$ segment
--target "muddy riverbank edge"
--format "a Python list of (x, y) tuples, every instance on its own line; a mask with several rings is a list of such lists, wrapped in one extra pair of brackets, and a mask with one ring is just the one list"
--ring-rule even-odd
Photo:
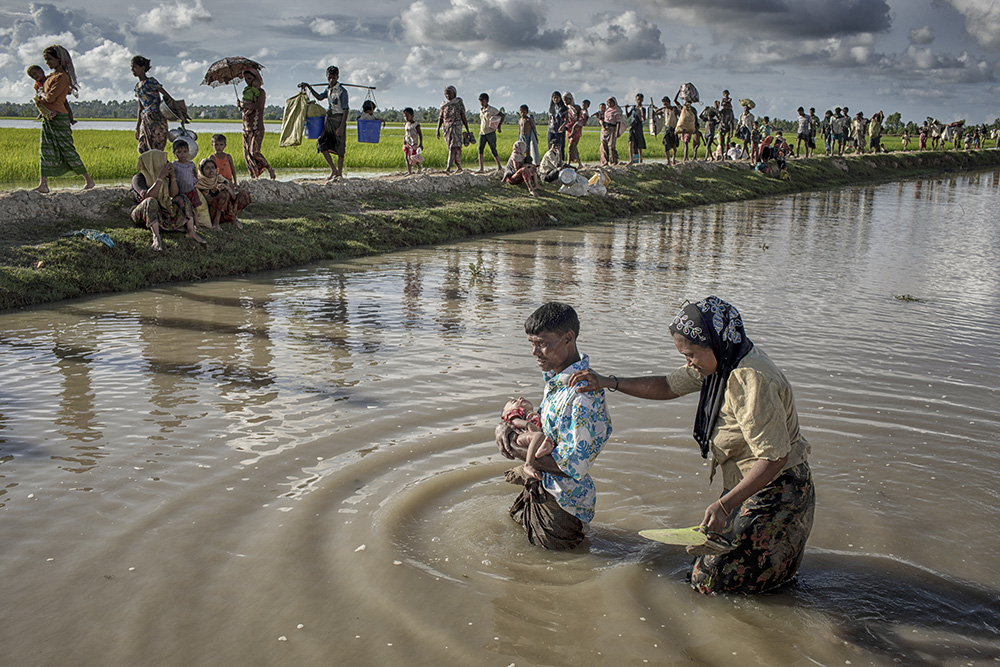
[[(129, 217), (132, 201), (125, 187), (99, 187), (91, 191), (65, 190), (43, 195), (26, 190), (0, 193), (0, 311), (99, 293), (134, 291), (165, 283), (195, 281), (299, 266), (323, 260), (362, 256), (416, 246), (443, 243), (474, 236), (598, 222), (638, 214), (677, 210), (701, 205), (1000, 167), (1000, 150), (866, 155), (789, 161), (789, 181), (754, 173), (747, 164), (691, 162), (673, 168), (662, 164), (610, 168), (609, 195), (578, 198), (559, 194), (551, 183), (539, 197), (529, 197), (524, 189), (501, 185), (497, 173), (447, 175), (437, 172), (416, 176), (397, 175), (374, 179), (351, 179), (338, 183), (306, 180), (289, 182), (258, 181), (245, 183), (255, 201), (243, 214), (244, 228), (202, 232), (209, 244), (205, 250), (179, 233), (164, 234), (165, 251), (152, 251), (149, 230), (133, 227)], [(79, 228), (105, 231), (115, 243), (114, 249), (81, 236), (61, 236)]]

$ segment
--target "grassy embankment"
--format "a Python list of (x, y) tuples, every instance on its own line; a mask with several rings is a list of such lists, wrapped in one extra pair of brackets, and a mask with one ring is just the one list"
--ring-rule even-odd
[[(122, 122), (123, 130), (79, 130), (74, 133), (74, 142), (92, 177), (99, 181), (128, 182), (135, 170), (137, 158), (135, 141), (129, 129), (135, 125), (131, 122)], [(0, 190), (35, 185), (38, 179), (38, 158), (39, 130), (18, 128), (3, 130), (2, 147), (3, 159), (0, 163)], [(388, 171), (404, 171), (405, 167), (402, 154), (402, 125), (384, 126), (379, 144), (357, 143), (357, 133), (352, 126), (347, 130), (346, 170), (369, 169)], [(325, 161), (315, 150), (315, 141), (305, 140), (301, 146), (284, 148), (278, 147), (279, 135), (270, 132), (265, 135), (262, 151), (275, 169), (295, 172), (313, 169), (326, 170)], [(435, 137), (435, 123), (423, 123), (425, 167), (442, 169), (446, 166), (447, 153), (443, 141)], [(584, 162), (593, 164), (599, 161), (599, 130), (595, 127), (587, 127), (580, 142), (581, 156)], [(227, 150), (233, 157), (238, 171), (245, 175), (246, 169), (242, 149), (242, 135), (238, 123), (233, 123), (234, 131), (224, 133), (227, 138)], [(498, 138), (498, 151), (504, 164), (516, 138), (516, 128), (508, 126)], [(198, 131), (198, 122), (188, 126), (198, 134), (199, 159), (211, 153), (210, 133)], [(664, 151), (658, 138), (647, 136), (647, 147), (644, 156), (663, 159)], [(478, 166), (477, 144), (463, 149), (463, 166)], [(79, 182), (79, 177), (70, 175), (50, 180), (55, 187)], [(620, 158), (626, 161), (628, 149), (627, 136), (621, 136), (617, 142)], [(901, 150), (899, 137), (886, 137), (884, 143), (888, 151)], [(544, 127), (540, 150), (545, 151)], [(697, 155), (704, 158), (705, 152), (703, 146)], [(682, 146), (677, 156), (684, 156)]]
[[(124, 189), (116, 213), (103, 221), (58, 218), (3, 222), (0, 238), (0, 310), (102, 292), (133, 291), (160, 283), (206, 279), (302, 265), (325, 259), (354, 257), (414, 246), (441, 243), (469, 236), (590, 223), (630, 215), (857, 184), (869, 184), (956, 171), (1000, 167), (1000, 151), (895, 154), (792, 161), (789, 166), (790, 180), (785, 181), (755, 173), (743, 165), (694, 164), (691, 168), (676, 169), (662, 165), (614, 169), (609, 196), (578, 198), (557, 194), (550, 184), (538, 198), (529, 197), (523, 189), (499, 185), (495, 178), (472, 178), (473, 185), (444, 194), (432, 193), (416, 196), (383, 188), (380, 194), (340, 199), (334, 186), (319, 188), (317, 197), (289, 204), (256, 203), (244, 212), (245, 229), (203, 233), (211, 245), (205, 250), (177, 233), (164, 235), (166, 250), (158, 254), (149, 248), (150, 232), (132, 226), (128, 216), (131, 203)], [(81, 228), (97, 228), (107, 232), (117, 245), (114, 249), (80, 238), (59, 238), (62, 232)]]

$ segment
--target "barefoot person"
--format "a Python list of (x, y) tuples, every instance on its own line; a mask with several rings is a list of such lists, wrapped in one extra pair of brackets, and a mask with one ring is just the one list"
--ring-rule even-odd
[[(532, 467), (542, 475), (540, 480), (533, 477), (520, 466), (506, 472), (505, 479), (524, 488), (510, 509), (510, 516), (523, 527), (531, 544), (548, 549), (571, 549), (583, 542), (585, 528), (593, 518), (596, 504), (596, 487), (588, 472), (611, 433), (611, 423), (606, 409), (603, 390), (580, 394), (570, 378), (589, 369), (589, 359), (578, 352), (576, 342), (579, 332), (579, 319), (573, 308), (564, 303), (550, 302), (538, 308), (525, 322), (525, 330), (535, 358), (544, 375), (545, 387), (539, 410), (542, 431), (552, 443), (551, 453), (537, 458)], [(508, 458), (526, 460), (526, 448), (518, 442), (517, 429), (505, 420), (496, 427), (496, 440), (502, 454)]]
[(148, 76), (148, 72), (151, 67), (151, 60), (137, 54), (131, 60), (131, 72), (138, 80), (134, 90), (138, 103), (137, 120), (135, 134), (139, 154), (152, 149), (164, 150), (168, 137), (168, 123), (166, 118), (161, 112), (161, 98), (171, 100), (170, 96), (157, 79)]
[(456, 172), (462, 172), (461, 159), (461, 154), (464, 143), (463, 138), (463, 126), (465, 132), (469, 132), (466, 111), (462, 98), (458, 97), (456, 88), (450, 85), (444, 89), (445, 102), (440, 107), (437, 129), (437, 138), (442, 138), (442, 132), (448, 151), (448, 157), (445, 173), (451, 173), (452, 166), (456, 166)]
[(46, 65), (53, 71), (45, 79), (41, 92), (36, 97), (37, 103), (52, 113), (42, 115), (40, 151), (40, 180), (35, 192), (49, 193), (48, 179), (71, 171), (84, 177), (86, 190), (96, 186), (74, 146), (70, 118), (66, 99), (69, 93), (77, 90), (78, 86), (72, 60), (67, 50), (62, 45), (51, 45), (42, 52)]
[[(317, 142), (317, 151), (321, 153), (332, 171), (327, 180), (339, 180), (343, 174), (343, 167), (346, 143), (346, 134), (347, 118), (349, 111), (349, 99), (347, 91), (339, 83), (339, 68), (335, 66), (329, 66), (326, 71), (328, 86), (322, 93), (317, 93), (312, 86), (304, 82), (299, 84), (299, 88), (308, 89), (317, 100), (327, 100), (328, 106), (323, 130)], [(338, 159), (335, 167), (331, 154), (336, 154)]]
[(266, 103), (266, 94), (262, 86), (262, 77), (256, 69), (249, 68), (244, 71), (244, 79), (247, 85), (243, 93), (243, 99), (240, 104), (243, 120), (243, 144), (245, 161), (251, 178), (256, 179), (266, 171), (273, 181), (276, 177), (275, 171), (263, 155), (261, 149), (265, 133), (264, 122), (264, 110)]
[(138, 161), (138, 173), (133, 180), (133, 193), (138, 203), (131, 212), (131, 217), (136, 226), (149, 228), (153, 238), (151, 246), (154, 251), (162, 251), (163, 247), (161, 235), (161, 231), (184, 231), (187, 237), (205, 247), (206, 243), (196, 232), (194, 210), (188, 197), (180, 193), (174, 165), (169, 162), (165, 151), (151, 150), (140, 155)]
[(807, 458), (810, 446), (800, 432), (791, 385), (770, 358), (747, 338), (739, 312), (732, 305), (712, 295), (696, 304), (687, 303), (668, 326), (677, 349), (688, 363), (668, 376), (605, 377), (588, 368), (576, 371), (569, 381), (570, 387), (584, 382), (578, 391), (599, 391), (605, 388), (641, 398), (665, 400), (700, 391), (694, 434), (704, 457), (713, 452), (710, 481), (721, 467), (724, 490), (705, 510), (701, 525), (715, 538), (705, 545), (688, 549), (696, 558), (691, 569), (691, 586), (702, 593), (760, 593), (787, 583), (797, 572), (813, 522), (815, 495)]

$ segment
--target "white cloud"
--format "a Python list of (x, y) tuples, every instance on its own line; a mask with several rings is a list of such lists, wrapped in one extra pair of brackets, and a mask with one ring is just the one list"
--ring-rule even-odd
[(160, 34), (166, 37), (171, 30), (181, 30), (190, 28), (199, 22), (206, 22), (211, 21), (212, 15), (202, 4), (201, 0), (196, 0), (194, 4), (190, 5), (179, 2), (172, 4), (166, 4), (162, 3), (148, 11), (143, 11), (143, 8), (132, 8), (138, 14), (135, 26), (137, 32)]
[(766, 70), (780, 65), (825, 66), (852, 68), (877, 64), (883, 57), (875, 51), (875, 37), (870, 33), (862, 33), (854, 36), (806, 40), (746, 40), (734, 46), (731, 53), (719, 59), (716, 63), (742, 72)]
[[(397, 79), (397, 75), (385, 67), (383, 62), (370, 60), (363, 58), (352, 58), (339, 63), (341, 82), (367, 86), (373, 86), (380, 90), (390, 89)], [(360, 94), (364, 98), (364, 93), (355, 89), (349, 91), (353, 98)], [(360, 102), (352, 102), (352, 106), (360, 109)], [(334, 62), (333, 57), (329, 57), (329, 62)]]
[(121, 77), (122, 73), (129, 71), (129, 65), (132, 54), (130, 50), (121, 45), (105, 39), (100, 45), (85, 52), (74, 58), (75, 70), (82, 80), (89, 78), (112, 78), (117, 79)]
[(703, 59), (698, 50), (698, 45), (690, 42), (675, 48), (671, 57), (671, 62), (682, 63), (694, 63), (699, 62)]
[(570, 35), (565, 44), (565, 52), (578, 57), (591, 57), (608, 62), (619, 62), (637, 60), (658, 60), (664, 57), (666, 50), (660, 39), (661, 34), (659, 28), (633, 11), (627, 11), (619, 15), (609, 13), (597, 15), (592, 26), (583, 30), (578, 29), (571, 23), (567, 25), (567, 31)]
[(983, 48), (995, 48), (1000, 47), (1000, 4), (995, 0), (944, 0), (964, 17), (966, 30)]
[(327, 19), (315, 18), (309, 26), (313, 33), (323, 36), (332, 36), (337, 34), (339, 30), (335, 21)]
[(422, 0), (418, 0), (402, 12), (398, 20), (403, 40), (410, 44), (438, 43), (487, 45), (502, 48), (529, 48), (552, 49), (561, 45), (564, 36), (558, 31), (545, 29), (547, 9), (542, 0), (450, 0), (450, 7), (442, 11), (436, 11)]
[(60, 44), (70, 51), (72, 56), (72, 50), (78, 43), (76, 38), (69, 32), (65, 32), (58, 34), (48, 34), (38, 35), (28, 39), (19, 44), (17, 48), (17, 53), (19, 58), (24, 65), (35, 63), (45, 66), (42, 57), (42, 53), (44, 49), (53, 44)]
[(492, 70), (497, 71), (505, 68), (505, 64), (503, 60), (495, 55), (484, 51), (482, 51), (466, 59), (469, 69), (482, 71), (485, 70)]
[(935, 38), (932, 28), (929, 26), (923, 26), (922, 28), (914, 29), (909, 32), (909, 39), (912, 44), (925, 45), (932, 43)]

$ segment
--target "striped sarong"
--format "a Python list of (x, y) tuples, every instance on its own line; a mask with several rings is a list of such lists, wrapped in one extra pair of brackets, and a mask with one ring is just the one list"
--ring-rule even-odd
[(84, 176), (87, 172), (86, 167), (76, 150), (74, 144), (69, 116), (64, 113), (58, 113), (51, 119), (43, 119), (42, 124), (40, 146), (40, 172), (42, 177), (56, 177), (71, 171)]

